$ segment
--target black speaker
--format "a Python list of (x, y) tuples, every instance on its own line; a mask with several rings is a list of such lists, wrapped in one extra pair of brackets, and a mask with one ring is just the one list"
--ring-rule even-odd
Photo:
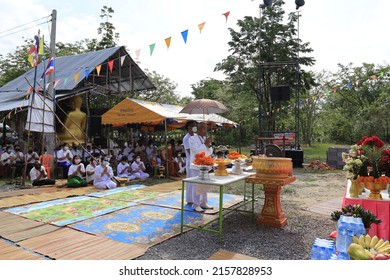
[(90, 116), (89, 120), (88, 131), (88, 136), (91, 137), (100, 137), (101, 135), (101, 127), (102, 129), (101, 120), (101, 116)]
[(293, 167), (303, 167), (304, 156), (303, 151), (304, 150), (285, 150), (285, 156), (286, 158), (290, 158), (292, 159)]
[(290, 97), (291, 91), (289, 86), (279, 85), (277, 86), (275, 86), (271, 87), (271, 100), (272, 102), (279, 101), (286, 101), (290, 100)]

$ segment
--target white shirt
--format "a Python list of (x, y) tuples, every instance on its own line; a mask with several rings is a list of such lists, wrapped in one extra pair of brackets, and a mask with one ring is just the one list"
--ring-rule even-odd
[(1, 162), (3, 165), (6, 164), (11, 164), (10, 155), (8, 152), (3, 152), (1, 155)]
[(20, 161), (18, 162), (22, 161), (23, 163), (24, 157), (24, 156), (22, 152), (12, 151), (10, 155), (12, 158), (13, 156), (13, 163), (15, 163), (16, 161)]
[[(77, 176), (82, 178), (84, 177), (83, 173), (85, 173), (85, 168), (83, 163), (79, 163), (78, 165), (74, 164), (73, 164), (69, 167), (68, 176), (72, 174), (77, 171), (76, 177)], [(79, 171), (78, 170), (79, 166), (81, 166), (81, 172)]]
[(110, 178), (114, 176), (112, 168), (110, 166), (106, 166), (107, 170), (109, 174), (110, 175), (105, 174), (102, 176), (104, 169), (101, 164), (95, 167), (94, 185), (101, 182), (105, 182), (109, 180), (110, 180)]
[(190, 163), (192, 163), (195, 159), (195, 154), (202, 152), (205, 152), (206, 157), (207, 156), (212, 155), (213, 152), (213, 148), (211, 147), (207, 148), (205, 144), (204, 144), (206, 139), (203, 137), (199, 135), (195, 134), (189, 138), (190, 154)]
[(93, 180), (94, 180), (94, 173), (92, 175), (88, 175), (88, 172), (92, 172), (92, 171), (94, 172), (95, 170), (95, 165), (94, 167), (91, 163), (87, 165), (86, 168), (86, 173), (87, 171), (86, 177), (86, 181), (89, 182)]
[(40, 180), (47, 179), (47, 173), (45, 167), (42, 165), (40, 169), (41, 170), (37, 170), (34, 166), (30, 171), (30, 173), (29, 173), (31, 181), (33, 181), (37, 179), (41, 173), (41, 171), (43, 171), (45, 175), (40, 178)]
[(38, 154), (34, 151), (30, 154), (31, 153), (26, 153), (25, 155), (25, 159), (27, 163), (28, 164), (35, 163), (36, 160), (40, 158), (39, 157)]
[(57, 152), (57, 162), (69, 162), (69, 163), (72, 161), (67, 158), (66, 158), (62, 160), (58, 160), (61, 158), (69, 154), (69, 155), (72, 160), (73, 156), (70, 150), (66, 150), (62, 149), (58, 151)]
[(123, 176), (127, 177), (129, 174), (128, 170), (127, 170), (122, 173), (123, 170), (129, 167), (129, 164), (126, 162), (124, 165), (122, 162), (117, 165), (117, 176), (119, 177)]

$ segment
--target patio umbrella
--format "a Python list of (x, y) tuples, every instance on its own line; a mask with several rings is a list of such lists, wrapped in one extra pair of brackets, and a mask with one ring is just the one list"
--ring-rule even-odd
[(224, 113), (229, 111), (227, 107), (223, 104), (222, 103), (215, 100), (207, 99), (196, 99), (187, 104), (179, 113), (196, 114), (204, 114), (202, 115), (215, 113), (217, 114), (220, 113)]

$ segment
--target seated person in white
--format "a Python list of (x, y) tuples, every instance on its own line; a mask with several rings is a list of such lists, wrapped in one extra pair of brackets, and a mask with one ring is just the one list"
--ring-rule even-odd
[(131, 180), (135, 179), (135, 177), (132, 173), (131, 171), (132, 171), (130, 166), (128, 162), (128, 158), (126, 156), (122, 156), (121, 161), (117, 166), (117, 177), (123, 178), (127, 178)]
[(131, 167), (132, 173), (135, 178), (144, 179), (148, 178), (150, 176), (148, 173), (144, 172), (146, 169), (145, 165), (144, 164), (141, 160), (140, 156), (136, 156), (136, 157), (135, 161), (131, 164)]
[(177, 152), (176, 157), (174, 159), (178, 164), (179, 165), (179, 169), (178, 173), (180, 174), (184, 174), (186, 170), (186, 162), (184, 158), (182, 157), (181, 152)]
[(94, 181), (95, 167), (96, 169), (97, 163), (96, 158), (90, 157), (89, 163), (86, 167), (86, 179), (87, 183), (93, 185)]
[(47, 173), (45, 167), (41, 165), (41, 163), (39, 160), (34, 162), (34, 168), (31, 169), (29, 173), (30, 178), (33, 186), (52, 185), (54, 185), (56, 180), (50, 179), (47, 177)]
[(81, 162), (81, 158), (79, 155), (75, 155), (72, 160), (72, 164), (69, 168), (68, 172), (68, 176), (67, 183), (64, 184), (64, 186), (71, 187), (83, 187), (88, 185), (88, 182), (84, 179), (86, 174), (85, 168), (83, 163)]
[(100, 165), (96, 166), (95, 171), (94, 180), (94, 184), (95, 188), (102, 189), (112, 189), (117, 187), (117, 183), (110, 179), (114, 177), (113, 169), (109, 166), (109, 164), (108, 160), (106, 156), (101, 157), (101, 161)]

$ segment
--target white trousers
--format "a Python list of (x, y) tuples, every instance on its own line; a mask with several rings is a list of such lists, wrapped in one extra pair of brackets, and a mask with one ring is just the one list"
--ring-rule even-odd
[[(207, 194), (207, 192), (202, 192), (197, 194), (197, 186), (195, 185), (193, 185), (192, 189), (193, 207), (193, 208), (197, 207), (195, 206), (206, 205), (208, 201)], [(191, 169), (191, 177), (197, 177), (199, 174), (199, 170), (197, 170)]]

